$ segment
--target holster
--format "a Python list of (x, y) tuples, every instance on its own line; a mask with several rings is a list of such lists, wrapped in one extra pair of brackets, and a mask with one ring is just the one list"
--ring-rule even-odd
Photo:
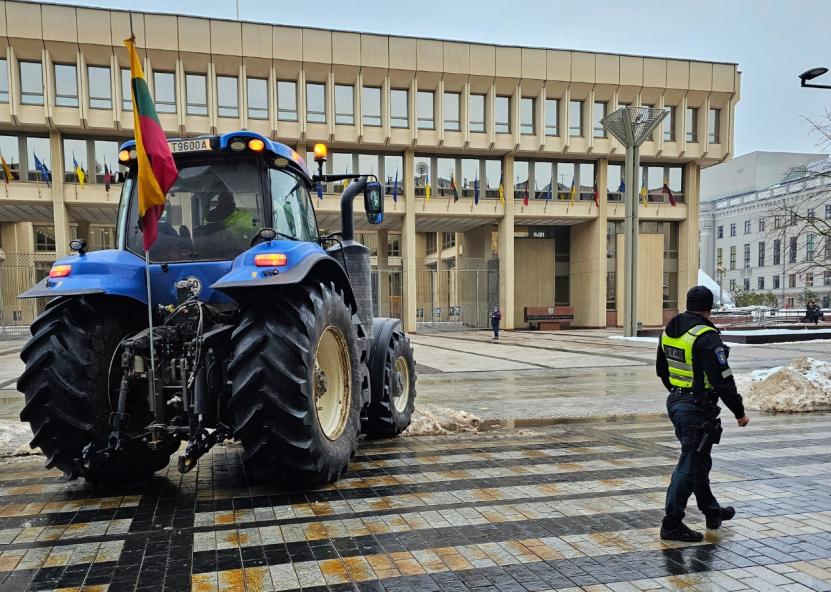
[(702, 423), (699, 429), (699, 443), (696, 449), (697, 452), (702, 452), (710, 446), (719, 443), (723, 430), (721, 426), (721, 422), (719, 418), (713, 418)]

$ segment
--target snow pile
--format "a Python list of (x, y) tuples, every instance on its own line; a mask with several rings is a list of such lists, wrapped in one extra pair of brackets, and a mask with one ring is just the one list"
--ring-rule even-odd
[(415, 408), (410, 426), (403, 432), (403, 436), (435, 435), (453, 432), (477, 432), (481, 422), (479, 418), (467, 412), (428, 404)]
[(40, 454), (40, 450), (36, 449), (32, 450), (28, 445), (32, 438), (32, 433), (29, 424), (16, 421), (6, 420), (0, 421), (0, 457), (21, 456)]
[(750, 383), (743, 394), (745, 401), (752, 407), (765, 411), (788, 412), (823, 411), (831, 411), (831, 363), (807, 357), (799, 357), (785, 366), (756, 371), (750, 374)]

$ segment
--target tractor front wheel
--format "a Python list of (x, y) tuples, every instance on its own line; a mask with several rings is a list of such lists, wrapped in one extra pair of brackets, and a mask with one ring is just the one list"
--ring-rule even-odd
[(334, 481), (345, 471), (357, 444), (360, 422), (361, 392), (361, 371), (356, 329), (352, 321), (352, 312), (342, 292), (331, 284), (296, 285), (276, 292), (268, 291), (243, 306), (240, 323), (233, 335), (234, 358), (228, 368), (233, 392), (230, 404), (235, 423), (235, 434), (242, 444), (246, 469), (258, 480), (293, 484), (314, 485)]

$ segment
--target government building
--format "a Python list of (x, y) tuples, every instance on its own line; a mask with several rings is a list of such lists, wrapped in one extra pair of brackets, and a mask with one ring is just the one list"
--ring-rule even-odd
[[(525, 308), (563, 306), (573, 309), (572, 327), (604, 327), (622, 324), (623, 146), (604, 132), (599, 119), (623, 105), (666, 108), (668, 117), (641, 148), (641, 178), (647, 192), (640, 210), (638, 321), (657, 326), (677, 311), (698, 273), (700, 170), (732, 157), (735, 108), (741, 93), (737, 64), (527, 47), (504, 46), (135, 12), (131, 23), (161, 123), (168, 137), (187, 137), (248, 129), (286, 143), (305, 156), (317, 141), (329, 144), (328, 173), (374, 173), (386, 186), (386, 215), (382, 226), (357, 226), (373, 253), (375, 299), (379, 315), (401, 317), (409, 331), (486, 327), (490, 310), (501, 307), (504, 329), (527, 327)], [(0, 234), (3, 325), (27, 324), (43, 303), (19, 302), (14, 296), (45, 275), (55, 258), (67, 255), (69, 239), (82, 236), (94, 249), (113, 248), (120, 190), (117, 146), (132, 135), (128, 55), (122, 41), (131, 35), (130, 14), (123, 11), (6, 1), (0, 13), (0, 150), (14, 177), (0, 188)], [(331, 185), (315, 204), (319, 227), (339, 231), (338, 186)]]

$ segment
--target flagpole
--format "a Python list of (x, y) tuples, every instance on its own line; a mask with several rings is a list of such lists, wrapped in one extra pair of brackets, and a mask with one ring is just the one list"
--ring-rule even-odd
[(156, 417), (155, 378), (155, 361), (153, 331), (152, 298), (151, 290), (150, 271), (149, 250), (145, 250), (145, 271), (147, 298), (148, 322), (150, 349), (149, 395), (149, 399), (154, 413), (154, 420)]

